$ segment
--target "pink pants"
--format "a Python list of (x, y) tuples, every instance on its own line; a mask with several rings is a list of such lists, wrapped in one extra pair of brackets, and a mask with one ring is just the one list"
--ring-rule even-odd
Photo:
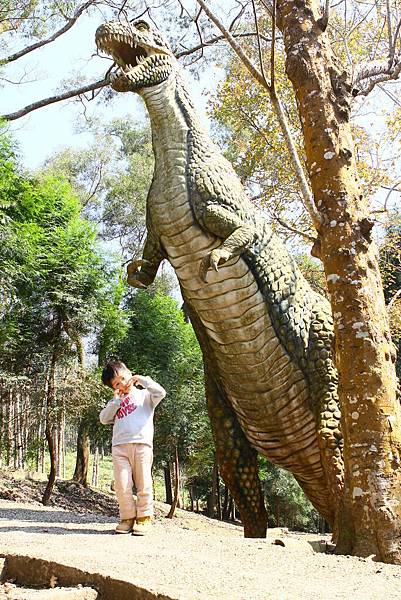
[[(153, 459), (153, 449), (149, 446), (145, 444), (135, 443), (130, 443), (113, 446), (112, 451), (113, 466), (115, 482), (115, 488), (121, 519), (128, 519), (145, 516), (153, 516), (153, 485), (151, 471)], [(133, 481), (135, 484), (137, 495), (137, 502), (133, 497)]]

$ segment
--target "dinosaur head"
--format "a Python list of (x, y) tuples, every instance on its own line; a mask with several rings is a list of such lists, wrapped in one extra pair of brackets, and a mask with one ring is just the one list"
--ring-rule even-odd
[(157, 29), (150, 27), (147, 22), (141, 20), (133, 23), (107, 22), (100, 26), (96, 32), (96, 44), (99, 49), (112, 56), (118, 65), (117, 70), (110, 75), (111, 86), (117, 91), (123, 92), (130, 91), (137, 92), (142, 88), (156, 85), (166, 80), (169, 76), (173, 69), (174, 56), (168, 43)]

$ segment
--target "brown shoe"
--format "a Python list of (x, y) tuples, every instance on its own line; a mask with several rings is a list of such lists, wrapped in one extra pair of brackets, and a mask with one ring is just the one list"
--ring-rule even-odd
[(133, 535), (142, 536), (146, 534), (151, 528), (152, 523), (152, 519), (151, 516), (146, 516), (142, 517), (138, 517), (133, 529)]
[(122, 519), (115, 529), (115, 533), (122, 534), (127, 534), (132, 532), (135, 521), (135, 519)]

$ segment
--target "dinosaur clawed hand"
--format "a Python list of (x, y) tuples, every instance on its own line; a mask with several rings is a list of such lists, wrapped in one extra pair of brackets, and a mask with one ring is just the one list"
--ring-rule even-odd
[(137, 259), (130, 262), (127, 267), (127, 278), (128, 284), (134, 287), (139, 288), (146, 288), (147, 286), (141, 279), (145, 278), (145, 273), (141, 272), (141, 267), (147, 265), (152, 264), (148, 260), (144, 259)]
[(201, 261), (199, 269), (199, 275), (203, 282), (207, 283), (207, 273), (209, 269), (213, 268), (218, 273), (218, 266), (225, 263), (231, 256), (230, 251), (220, 248), (214, 250), (205, 256)]

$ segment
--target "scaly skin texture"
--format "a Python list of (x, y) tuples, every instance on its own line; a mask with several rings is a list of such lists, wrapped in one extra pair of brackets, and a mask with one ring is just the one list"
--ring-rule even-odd
[(147, 239), (142, 258), (128, 265), (128, 282), (135, 287), (146, 287), (153, 281), (161, 261), (167, 258), (175, 270), (204, 357), (207, 404), (215, 441), (220, 471), (238, 506), (244, 526), (245, 537), (265, 536), (267, 519), (257, 467), (257, 453), (263, 454), (271, 461), (292, 472), (315, 507), (334, 528), (343, 482), (342, 441), (337, 393), (337, 375), (332, 360), (333, 325), (328, 302), (312, 290), (285, 249), (247, 197), (236, 174), (202, 127), (182, 79), (178, 64), (160, 33), (142, 21), (134, 24), (106, 23), (96, 33), (98, 47), (113, 55), (120, 67), (112, 77), (112, 87), (119, 91), (139, 93), (144, 100), (151, 119), (155, 169), (147, 203)]

